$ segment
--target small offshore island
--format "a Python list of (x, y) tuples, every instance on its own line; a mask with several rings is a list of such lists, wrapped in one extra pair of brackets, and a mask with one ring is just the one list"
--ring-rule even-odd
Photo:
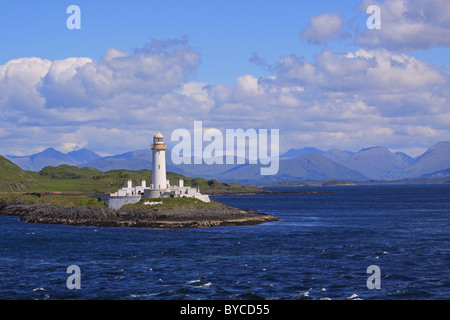
[[(231, 226), (253, 225), (271, 221), (278, 221), (278, 218), (261, 213), (231, 207), (214, 200), (209, 203), (202, 203), (194, 199), (176, 198), (163, 199), (163, 204), (145, 205), (143, 200), (136, 204), (125, 205), (121, 209), (115, 210), (106, 207), (103, 201), (87, 196), (63, 196), (53, 195), (38, 197), (31, 195), (16, 197), (9, 197), (0, 199), (0, 214), (5, 215), (19, 216), (21, 220), (31, 223), (64, 224), (78, 226), (117, 227), (164, 228), (189, 228)], [(89, 201), (82, 206), (76, 201)]]
[[(104, 172), (91, 168), (79, 168), (66, 165), (55, 167), (47, 167), (38, 172), (25, 171), (0, 155), (0, 215), (18, 216), (22, 220), (30, 223), (61, 224), (80, 226), (114, 227), (167, 228), (188, 228), (253, 225), (271, 221), (279, 221), (276, 217), (250, 210), (244, 210), (232, 207), (215, 200), (211, 200), (208, 196), (265, 193), (261, 188), (233, 183), (222, 183), (216, 180), (207, 180), (200, 178), (188, 178), (178, 174), (166, 172), (165, 159), (165, 148), (162, 135), (158, 133), (154, 136), (152, 170), (131, 171), (127, 170), (115, 170)], [(178, 186), (170, 186), (170, 180), (180, 181)], [(140, 186), (132, 187), (133, 181), (143, 182)], [(145, 180), (151, 180), (152, 184), (148, 188)], [(206, 190), (208, 194), (201, 194), (199, 189)], [(189, 186), (184, 186), (185, 179)], [(43, 192), (38, 190), (53, 190)], [(127, 187), (123, 186), (125, 180)]]

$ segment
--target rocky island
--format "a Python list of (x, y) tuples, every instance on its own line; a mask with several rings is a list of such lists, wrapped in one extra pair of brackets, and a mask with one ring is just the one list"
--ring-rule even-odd
[[(271, 221), (278, 221), (278, 218), (269, 215), (248, 210), (243, 210), (229, 206), (217, 201), (213, 201), (207, 205), (193, 199), (164, 199), (162, 204), (146, 205), (144, 201), (133, 205), (127, 205), (118, 210), (112, 210), (103, 205), (101, 201), (86, 199), (93, 197), (77, 196), (71, 196), (71, 201), (64, 201), (57, 195), (47, 196), (34, 199), (30, 196), (22, 197), (12, 197), (0, 199), (0, 214), (18, 216), (22, 220), (30, 223), (63, 224), (78, 226), (116, 227), (165, 228), (192, 228), (209, 227), (253, 225)], [(77, 201), (85, 201), (83, 204)], [(70, 197), (65, 196), (65, 200)]]
[[(131, 179), (135, 185), (144, 180), (152, 181), (152, 170), (113, 170), (105, 172), (92, 168), (81, 168), (65, 165), (55, 167), (49, 166), (37, 172), (23, 170), (4, 157), (0, 156), (0, 215), (18, 216), (23, 221), (32, 223), (61, 224), (80, 226), (166, 228), (183, 228), (250, 225), (279, 220), (277, 218), (250, 210), (244, 210), (228, 206), (216, 200), (206, 203), (193, 198), (185, 198), (143, 199), (138, 203), (126, 205), (117, 210), (108, 208), (105, 201), (88, 194), (109, 194), (124, 186)], [(211, 196), (224, 195), (251, 194), (260, 192), (261, 188), (234, 183), (223, 183), (213, 179), (191, 178), (167, 171), (167, 179), (174, 181), (184, 180), (187, 186), (200, 189)], [(145, 202), (154, 202), (154, 205), (149, 205)]]

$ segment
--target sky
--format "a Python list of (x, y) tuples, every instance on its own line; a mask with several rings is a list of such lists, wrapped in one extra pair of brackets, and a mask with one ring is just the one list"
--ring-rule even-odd
[[(387, 0), (383, 1), (349, 0), (344, 1), (262, 0), (123, 1), (77, 0), (0, 1), (0, 155), (29, 155), (51, 147), (64, 152), (87, 148), (103, 155), (115, 154), (149, 147), (153, 134), (161, 130), (170, 146), (169, 136), (177, 128), (193, 129), (194, 121), (202, 121), (204, 129), (280, 129), (280, 152), (293, 148), (316, 147), (325, 150), (336, 148), (353, 151), (379, 145), (417, 157), (435, 142), (450, 140), (450, 2), (446, 0)], [(80, 29), (68, 29), (67, 22), (73, 13), (66, 10), (71, 4), (80, 7)], [(369, 29), (366, 22), (374, 16), (366, 11), (371, 4), (379, 7), (380, 29)]]

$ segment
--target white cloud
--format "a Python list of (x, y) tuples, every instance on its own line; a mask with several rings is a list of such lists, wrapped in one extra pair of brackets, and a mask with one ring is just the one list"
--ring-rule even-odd
[[(131, 127), (127, 128), (101, 128), (90, 126), (83, 126), (70, 133), (64, 135), (56, 141), (60, 150), (71, 151), (68, 147), (68, 142), (74, 146), (72, 150), (88, 146), (94, 150), (121, 150), (125, 152), (128, 151), (145, 148), (149, 146), (149, 138), (157, 131), (153, 131), (150, 129), (135, 129)], [(102, 148), (102, 145), (107, 146), (106, 148)]]
[(35, 86), (48, 71), (51, 64), (48, 60), (37, 58), (22, 58), (9, 61), (5, 64), (0, 66), (0, 105), (2, 113), (2, 117), (13, 117), (17, 110), (26, 110), (33, 114), (33, 110), (42, 106), (45, 101), (38, 93)]
[(327, 13), (320, 15), (312, 16), (308, 27), (300, 32), (300, 37), (310, 43), (321, 44), (325, 43), (329, 40), (336, 39), (341, 39), (347, 37), (348, 35), (342, 33), (341, 30), (343, 28), (345, 20), (343, 16), (336, 12), (337, 13)]
[[(178, 88), (188, 80), (188, 75), (197, 69), (200, 57), (188, 46), (179, 42), (168, 40), (170, 44), (158, 41), (146, 45), (141, 49), (137, 49), (134, 54), (129, 54), (116, 49), (109, 49), (99, 62), (81, 58), (77, 59), (73, 58), (54, 62), (47, 75), (43, 78), (39, 89), (41, 94), (46, 97), (46, 108), (64, 107), (86, 107), (131, 108), (145, 108), (145, 104), (140, 104), (137, 100), (147, 103), (155, 103), (155, 98)], [(131, 100), (131, 105), (123, 100)], [(114, 103), (123, 102), (119, 105)]]
[(411, 135), (420, 135), (426, 137), (431, 137), (433, 138), (438, 137), (442, 134), (441, 133), (434, 129), (429, 127), (418, 125), (420, 126), (408, 126), (405, 128), (407, 133)]
[(380, 7), (381, 17), (381, 30), (370, 30), (366, 29), (355, 36), (355, 44), (370, 48), (383, 47), (390, 50), (403, 51), (403, 52), (418, 49), (428, 49), (433, 47), (446, 46), (450, 46), (450, 8), (447, 0), (387, 0), (383, 2), (375, 2), (371, 0), (363, 0), (359, 6), (360, 11), (365, 12), (368, 6), (375, 4)]
[(287, 81), (294, 82), (310, 87), (319, 87), (334, 91), (382, 91), (386, 93), (409, 91), (432, 85), (442, 84), (446, 82), (444, 75), (433, 67), (410, 56), (403, 54), (393, 54), (384, 49), (366, 50), (361, 49), (353, 53), (335, 53), (327, 49), (316, 56), (316, 64), (306, 62), (304, 58), (298, 57), (292, 55), (281, 60), (277, 67), (279, 77)]

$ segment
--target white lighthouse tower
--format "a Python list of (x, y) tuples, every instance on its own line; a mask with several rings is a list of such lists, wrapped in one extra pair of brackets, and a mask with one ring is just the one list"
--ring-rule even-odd
[(163, 140), (163, 135), (158, 131), (153, 138), (152, 153), (152, 177), (153, 189), (161, 191), (167, 189), (166, 171), (166, 167), (165, 154), (166, 147)]

